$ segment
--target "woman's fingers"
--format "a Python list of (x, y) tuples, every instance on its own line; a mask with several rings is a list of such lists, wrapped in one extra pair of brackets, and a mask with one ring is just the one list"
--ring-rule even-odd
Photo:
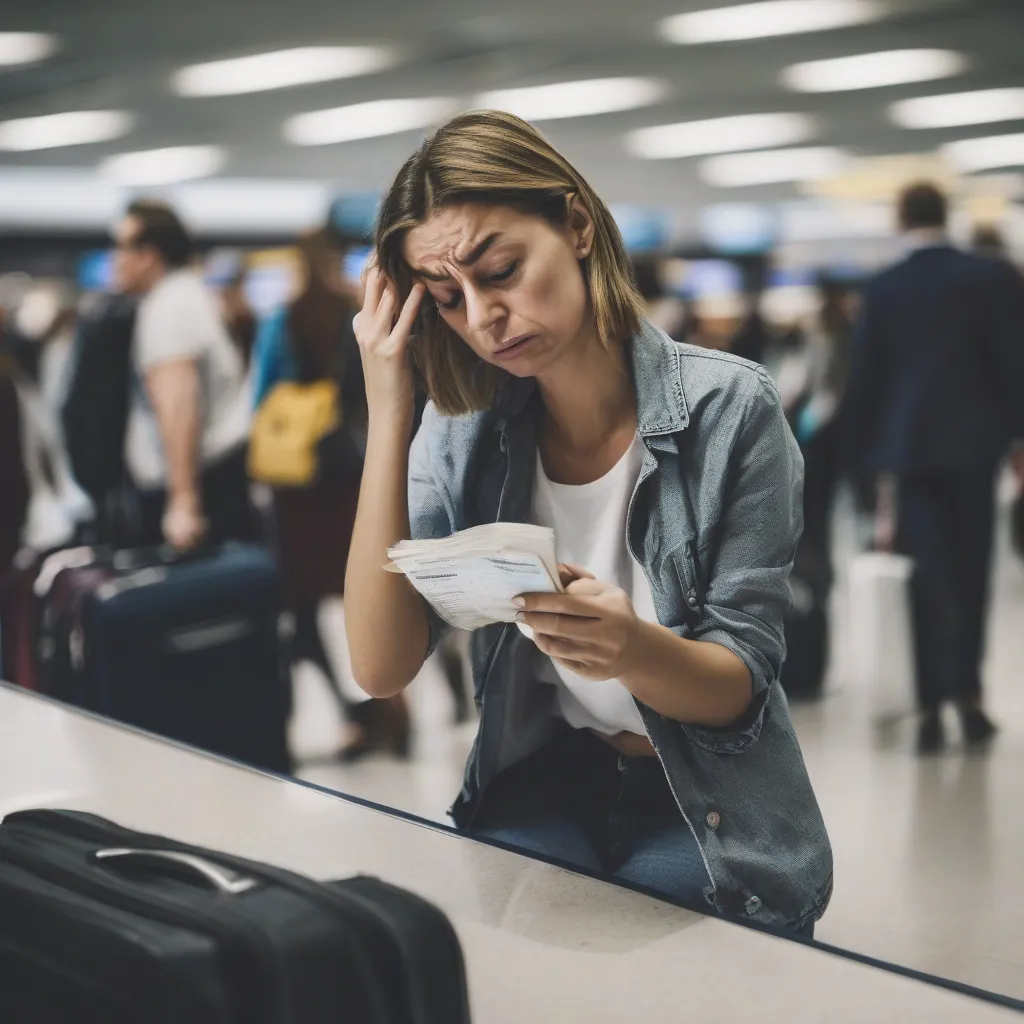
[(557, 567), (559, 574), (561, 584), (563, 588), (568, 588), (570, 584), (578, 580), (587, 578), (592, 579), (596, 578), (589, 571), (577, 565), (566, 563), (559, 563)]
[(365, 289), (363, 305), (363, 311), (372, 317), (376, 314), (386, 283), (386, 279), (382, 272), (375, 266), (367, 268), (365, 272)]
[(586, 650), (572, 641), (555, 636), (535, 632), (534, 641), (537, 647), (544, 653), (550, 656), (585, 663), (586, 659)]
[(425, 285), (421, 282), (416, 282), (405, 301), (402, 311), (394, 330), (394, 334), (403, 334), (407, 337), (411, 331), (426, 291)]
[(535, 612), (522, 614), (522, 621), (537, 633), (552, 637), (558, 637), (583, 642), (591, 642), (595, 637), (595, 629), (601, 620), (565, 614)]
[(375, 318), (379, 328), (383, 329), (384, 334), (390, 334), (397, 308), (397, 290), (395, 284), (389, 281), (385, 285), (376, 311)]

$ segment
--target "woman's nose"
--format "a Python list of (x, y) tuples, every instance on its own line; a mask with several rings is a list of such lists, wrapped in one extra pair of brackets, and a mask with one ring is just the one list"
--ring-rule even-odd
[(466, 289), (465, 294), (467, 325), (471, 331), (484, 331), (494, 326), (504, 315), (504, 309), (497, 297), (475, 289)]

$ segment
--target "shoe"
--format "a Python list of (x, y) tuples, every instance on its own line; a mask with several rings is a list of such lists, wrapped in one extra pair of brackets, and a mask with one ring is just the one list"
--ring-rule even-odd
[(997, 727), (985, 713), (978, 704), (971, 703), (962, 703), (959, 708), (965, 743), (972, 746), (981, 744), (992, 738), (998, 731)]
[(928, 755), (938, 753), (945, 744), (945, 736), (939, 709), (935, 708), (925, 712), (918, 729), (917, 744), (917, 752), (921, 755)]
[(404, 695), (399, 694), (390, 698), (369, 700), (354, 706), (351, 710), (351, 717), (356, 730), (355, 737), (343, 745), (338, 754), (338, 759), (344, 763), (353, 763), (372, 753), (387, 752), (401, 759), (409, 758), (411, 733), (410, 718)]

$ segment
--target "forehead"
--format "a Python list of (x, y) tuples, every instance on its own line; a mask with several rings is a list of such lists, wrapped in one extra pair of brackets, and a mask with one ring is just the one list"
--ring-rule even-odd
[(115, 236), (122, 239), (130, 238), (136, 235), (141, 231), (142, 225), (138, 218), (132, 215), (125, 215), (117, 224), (114, 231)]
[(470, 204), (445, 208), (408, 232), (403, 243), (403, 256), (410, 266), (430, 270), (443, 264), (463, 260), (481, 242), (493, 234), (508, 235), (530, 219), (508, 207), (491, 207)]

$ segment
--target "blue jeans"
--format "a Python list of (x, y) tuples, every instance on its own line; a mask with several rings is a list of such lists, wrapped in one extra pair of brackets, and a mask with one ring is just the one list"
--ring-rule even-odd
[(485, 792), (480, 809), (469, 828), (471, 834), (503, 843), (620, 881), (635, 883), (691, 905), (706, 906), (704, 890), (712, 884), (700, 850), (676, 803), (657, 757), (623, 757), (589, 731), (567, 729), (533, 756), (501, 773)]

